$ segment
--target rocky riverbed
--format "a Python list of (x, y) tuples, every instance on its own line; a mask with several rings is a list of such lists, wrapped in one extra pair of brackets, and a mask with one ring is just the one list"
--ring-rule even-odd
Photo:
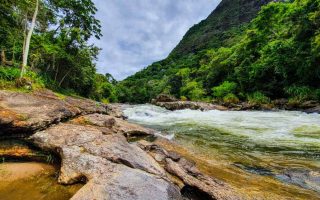
[[(22, 138), (43, 151), (59, 156), (61, 166), (57, 182), (69, 186), (83, 181), (85, 185), (70, 199), (76, 200), (97, 199), (141, 199), (145, 200), (180, 199), (242, 199), (227, 183), (201, 173), (194, 164), (181, 156), (149, 142), (144, 141), (129, 143), (131, 137), (153, 136), (155, 131), (126, 122), (118, 106), (101, 104), (87, 99), (60, 96), (48, 90), (44, 90), (31, 93), (23, 93), (7, 91), (0, 91), (0, 139), (11, 139)], [(32, 154), (26, 150), (26, 154), (18, 154), (22, 158), (28, 156), (32, 158)], [(5, 156), (10, 156), (10, 151), (4, 151)]]
[(307, 101), (299, 103), (294, 103), (296, 104), (291, 103), (286, 99), (278, 99), (274, 100), (267, 104), (262, 104), (246, 102), (234, 103), (230, 103), (216, 102), (212, 103), (191, 101), (183, 101), (179, 100), (174, 97), (165, 94), (161, 94), (151, 101), (151, 103), (157, 106), (163, 107), (170, 111), (188, 109), (195, 110), (199, 110), (204, 111), (213, 110), (228, 111), (226, 110), (235, 111), (258, 110), (268, 111), (285, 110), (302, 111), (308, 113), (320, 113), (320, 102), (314, 101)]

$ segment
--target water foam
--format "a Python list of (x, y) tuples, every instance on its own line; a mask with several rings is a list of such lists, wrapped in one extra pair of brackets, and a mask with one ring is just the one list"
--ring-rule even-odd
[(216, 110), (206, 111), (189, 110), (169, 111), (159, 107), (151, 105), (138, 105), (127, 109), (123, 112), (133, 121), (150, 127), (166, 129), (170, 132), (170, 127), (188, 126), (189, 129), (203, 127), (221, 130), (221, 131), (238, 136), (245, 137), (255, 143), (265, 144), (290, 147), (305, 145), (317, 146), (320, 148), (320, 114), (308, 114), (296, 111), (280, 111), (274, 112), (252, 111), (220, 111)]

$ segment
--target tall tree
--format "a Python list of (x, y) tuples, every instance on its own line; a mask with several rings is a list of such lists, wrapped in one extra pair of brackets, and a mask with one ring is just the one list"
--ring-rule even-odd
[[(39, 9), (39, 0), (36, 0), (36, 3), (34, 12), (31, 23), (30, 28), (29, 30), (25, 30), (28, 32), (24, 40), (23, 55), (23, 60), (22, 62), (21, 75), (20, 75), (22, 78), (26, 71), (26, 67), (28, 62), (28, 57), (29, 53), (30, 45), (31, 38), (35, 27), (38, 13)], [(27, 24), (27, 20), (25, 23)]]

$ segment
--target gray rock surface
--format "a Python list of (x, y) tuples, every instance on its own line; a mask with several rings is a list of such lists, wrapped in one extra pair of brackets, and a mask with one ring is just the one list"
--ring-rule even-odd
[(90, 100), (81, 98), (58, 96), (54, 93), (48, 90), (44, 90), (31, 93), (23, 93), (7, 91), (0, 91), (0, 135), (6, 134), (7, 138), (11, 135), (5, 133), (15, 134), (24, 133), (30, 134), (35, 131), (47, 128), (48, 126), (74, 117), (81, 114), (97, 113), (112, 114), (119, 116), (121, 115), (120, 111), (116, 111), (115, 107), (103, 104)]
[(155, 131), (150, 129), (148, 129), (138, 125), (129, 123), (121, 118), (117, 118), (112, 116), (100, 114), (88, 114), (90, 115), (85, 115), (80, 117), (80, 118), (75, 119), (74, 121), (76, 121), (93, 125), (97, 127), (106, 134), (109, 133), (118, 133), (122, 134), (126, 136), (136, 136), (153, 135)]
[(33, 142), (43, 149), (51, 150), (57, 152), (62, 159), (62, 164), (59, 182), (63, 184), (72, 184), (84, 179), (88, 182), (72, 199), (98, 199), (157, 199), (181, 199), (180, 190), (169, 181), (163, 168), (149, 155), (134, 144), (129, 144), (126, 139), (122, 134), (114, 134), (106, 135), (98, 129), (91, 126), (77, 125), (64, 123), (53, 126), (46, 130), (35, 133), (31, 138)]
[(169, 152), (159, 146), (155, 144), (144, 141), (138, 142), (138, 146), (147, 152), (155, 158), (159, 162), (164, 165), (166, 170), (171, 174), (179, 178), (185, 185), (193, 187), (209, 195), (212, 199), (223, 200), (234, 200), (241, 199), (236, 194), (234, 190), (227, 184), (222, 181), (210, 177), (203, 174), (198, 170), (193, 162), (189, 161), (173, 152)]

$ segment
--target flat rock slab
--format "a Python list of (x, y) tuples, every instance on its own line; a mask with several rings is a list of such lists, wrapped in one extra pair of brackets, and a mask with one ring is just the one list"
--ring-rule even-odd
[(59, 153), (62, 159), (62, 164), (59, 182), (65, 184), (71, 184), (81, 180), (86, 179), (87, 183), (72, 199), (80, 200), (85, 199), (147, 199), (181, 199), (179, 189), (169, 181), (163, 168), (149, 155), (134, 144), (129, 144), (126, 139), (122, 134), (111, 134), (107, 135), (97, 128), (90, 126), (62, 123), (51, 127), (46, 130), (35, 133), (31, 138), (39, 147), (57, 152)]
[(99, 129), (100, 130), (105, 134), (120, 134), (124, 135), (128, 137), (133, 136), (141, 136), (154, 135), (155, 131), (147, 128), (145, 128), (139, 125), (129, 123), (123, 119), (112, 116), (101, 114), (96, 114), (98, 113), (94, 114), (91, 114), (82, 116), (72, 120), (73, 123), (82, 124), (92, 125)]
[(46, 128), (50, 125), (76, 116), (81, 114), (98, 113), (104, 113), (113, 112), (115, 109), (103, 104), (95, 102), (91, 100), (71, 97), (59, 97), (52, 92), (47, 90), (39, 91), (32, 93), (23, 93), (7, 91), (0, 91), (0, 124), (1, 128), (0, 132), (0, 136), (5, 134), (9, 138), (10, 134), (19, 133), (31, 133), (37, 130)]

